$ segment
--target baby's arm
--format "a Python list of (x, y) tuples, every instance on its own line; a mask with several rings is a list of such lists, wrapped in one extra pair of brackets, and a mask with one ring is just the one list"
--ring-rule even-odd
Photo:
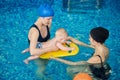
[(72, 43), (71, 42), (67, 40), (65, 41), (63, 42), (67, 44), (68, 44)]
[(74, 38), (69, 36), (68, 39), (69, 40), (79, 45), (87, 47), (94, 48), (92, 45), (89, 45), (76, 39), (74, 39)]
[(70, 61), (59, 58), (51, 57), (51, 59), (64, 63), (68, 65), (81, 65), (88, 64), (88, 62), (87, 61), (83, 61), (75, 62)]
[(75, 49), (76, 48), (72, 47), (65, 46), (61, 43), (59, 42), (58, 41), (56, 45), (60, 50), (67, 51), (71, 51)]

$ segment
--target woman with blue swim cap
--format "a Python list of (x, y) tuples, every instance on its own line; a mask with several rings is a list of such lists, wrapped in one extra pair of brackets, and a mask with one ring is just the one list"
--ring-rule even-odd
[(46, 52), (51, 51), (51, 48), (50, 50), (46, 48), (47, 49), (38, 49), (36, 48), (37, 44), (37, 42), (45, 42), (50, 39), (50, 34), (49, 30), (51, 25), (52, 19), (54, 15), (54, 12), (50, 5), (46, 4), (44, 4), (40, 6), (38, 10), (39, 16), (37, 20), (31, 27), (29, 31), (28, 37), (28, 41), (30, 45), (30, 51), (31, 55), (40, 55)]
[[(48, 52), (52, 51), (54, 50), (54, 46), (51, 44), (50, 43), (51, 47), (47, 48), (39, 48), (37, 47), (38, 43), (37, 45), (38, 41), (40, 43), (48, 41), (50, 38), (50, 33), (49, 31), (53, 16), (54, 16), (54, 12), (50, 5), (46, 4), (44, 4), (40, 6), (38, 10), (39, 16), (37, 20), (31, 27), (28, 34), (28, 38), (30, 53), (31, 55), (35, 55), (40, 56), (40, 55), (45, 53)], [(40, 77), (42, 77), (43, 79), (44, 73), (43, 75), (45, 68), (46, 64), (48, 61), (49, 60), (44, 60), (40, 59), (39, 62), (39, 64), (41, 68), (39, 71), (39, 73)], [(43, 45), (41, 44), (40, 44), (41, 46)]]

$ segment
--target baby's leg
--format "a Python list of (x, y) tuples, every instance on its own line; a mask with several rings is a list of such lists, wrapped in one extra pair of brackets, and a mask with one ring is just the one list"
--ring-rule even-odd
[(27, 64), (30, 62), (28, 61), (34, 60), (39, 58), (39, 56), (31, 56), (29, 57), (23, 61)]
[(25, 53), (30, 51), (28, 47), (27, 49), (24, 50), (20, 53)]

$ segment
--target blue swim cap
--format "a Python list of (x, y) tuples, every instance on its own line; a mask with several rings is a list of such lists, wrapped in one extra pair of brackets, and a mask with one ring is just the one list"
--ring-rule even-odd
[(46, 4), (42, 4), (39, 8), (38, 11), (40, 17), (47, 17), (54, 16), (54, 12), (50, 5)]

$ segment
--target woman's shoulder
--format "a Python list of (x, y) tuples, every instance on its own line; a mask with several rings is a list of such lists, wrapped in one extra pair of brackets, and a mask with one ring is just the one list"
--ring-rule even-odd
[(102, 48), (102, 51), (103, 55), (107, 56), (109, 53), (109, 48), (105, 46)]
[(100, 46), (96, 49), (97, 54), (102, 54), (100, 55), (104, 54), (108, 54), (109, 50), (108, 47), (107, 47), (104, 45)]
[(28, 37), (35, 36), (39, 36), (39, 31), (33, 27), (33, 28), (30, 29), (28, 35)]
[(34, 27), (33, 27), (28, 31), (31, 33), (38, 33), (39, 31)]

